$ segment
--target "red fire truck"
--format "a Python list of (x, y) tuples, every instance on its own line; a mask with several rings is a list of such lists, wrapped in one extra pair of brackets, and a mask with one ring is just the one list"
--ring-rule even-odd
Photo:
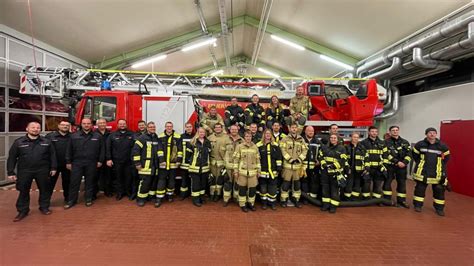
[(272, 95), (278, 96), (283, 104), (287, 104), (294, 95), (296, 87), (303, 86), (305, 95), (309, 96), (312, 104), (307, 125), (320, 127), (335, 123), (343, 127), (365, 127), (373, 124), (375, 116), (382, 112), (387, 91), (374, 80), (349, 79), (334, 79), (314, 80), (302, 78), (278, 78), (258, 76), (247, 77), (241, 76), (213, 76), (193, 74), (153, 72), (142, 72), (84, 69), (52, 68), (27, 66), (20, 75), (21, 84), (20, 93), (40, 95), (56, 98), (70, 98), (75, 124), (79, 124), (82, 118), (88, 117), (94, 120), (105, 118), (110, 128), (115, 129), (117, 120), (123, 118), (128, 121), (130, 129), (136, 130), (138, 120), (153, 121), (157, 122), (157, 130), (162, 130), (166, 121), (173, 122), (178, 133), (183, 131), (185, 122), (196, 123), (203, 112), (207, 111), (210, 105), (216, 106), (220, 114), (224, 116), (225, 107), (229, 105), (231, 96), (237, 97), (241, 106), (245, 108), (253, 94), (259, 95), (264, 106), (268, 105), (269, 100)]

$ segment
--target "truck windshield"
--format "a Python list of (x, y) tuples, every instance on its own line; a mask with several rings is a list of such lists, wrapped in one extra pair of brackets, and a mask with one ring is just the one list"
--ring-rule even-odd
[(95, 121), (100, 118), (104, 118), (108, 122), (115, 121), (116, 117), (116, 106), (117, 101), (116, 97), (89, 97), (87, 101), (84, 112), (84, 118), (89, 118)]

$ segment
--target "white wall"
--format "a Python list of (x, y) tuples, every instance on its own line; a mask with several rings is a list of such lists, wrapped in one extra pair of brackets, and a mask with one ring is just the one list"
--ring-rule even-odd
[(434, 127), (439, 131), (441, 121), (446, 120), (474, 120), (474, 83), (468, 83), (425, 92), (402, 96), (400, 100), (400, 107), (399, 111), (394, 117), (387, 119), (387, 127), (394, 125), (400, 126), (400, 132), (401, 136), (413, 143), (424, 138), (424, 130), (429, 127)]

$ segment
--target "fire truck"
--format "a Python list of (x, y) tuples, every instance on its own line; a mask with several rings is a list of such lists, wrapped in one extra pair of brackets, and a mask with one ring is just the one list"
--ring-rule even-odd
[(224, 117), (224, 109), (230, 105), (230, 97), (237, 97), (241, 106), (245, 108), (253, 94), (259, 95), (262, 105), (266, 107), (272, 95), (278, 96), (282, 103), (288, 105), (298, 86), (303, 86), (305, 95), (309, 97), (312, 104), (307, 125), (318, 127), (325, 127), (333, 123), (347, 129), (345, 132), (362, 129), (373, 124), (375, 116), (382, 113), (387, 91), (374, 80), (360, 79), (313, 79), (296, 77), (280, 78), (261, 76), (213, 76), (197, 74), (153, 72), (129, 71), (25, 66), (20, 74), (20, 93), (55, 98), (70, 102), (70, 119), (73, 124), (79, 125), (82, 118), (90, 118), (94, 121), (100, 118), (105, 118), (110, 129), (115, 129), (118, 119), (127, 119), (130, 130), (137, 130), (137, 123), (141, 120), (156, 122), (158, 131), (163, 130), (165, 121), (172, 121), (177, 132), (182, 132), (186, 122), (197, 124), (201, 116), (212, 105), (216, 106), (220, 114)]

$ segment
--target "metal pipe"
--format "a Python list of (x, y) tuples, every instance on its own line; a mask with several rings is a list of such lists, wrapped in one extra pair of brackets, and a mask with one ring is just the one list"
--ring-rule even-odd
[(231, 67), (230, 53), (228, 35), (229, 33), (227, 24), (226, 7), (226, 0), (220, 0), (219, 3), (219, 10), (221, 26), (223, 42), (223, 48), (227, 67)]
[(414, 48), (413, 51), (413, 64), (418, 67), (422, 68), (435, 69), (443, 69), (447, 70), (451, 68), (452, 66), (452, 62), (446, 61), (442, 61), (429, 59), (425, 59), (423, 56), (421, 48)]
[(257, 33), (256, 42), (255, 40), (254, 49), (252, 54), (251, 63), (252, 65), (256, 65), (258, 57), (266, 30), (266, 26), (267, 27), (271, 9), (272, 8), (273, 0), (265, 0), (261, 15), (259, 27)]
[(470, 9), (474, 6), (474, 1), (471, 1), (471, 2), (463, 6), (441, 18), (420, 29), (400, 40), (380, 50), (364, 59), (360, 61), (356, 64), (357, 67), (364, 64), (366, 62), (376, 57), (382, 53), (393, 48), (394, 47), (405, 42), (418, 35), (443, 23), (444, 23), (454, 17)]
[(395, 85), (403, 84), (404, 83), (419, 79), (429, 76), (437, 74), (443, 72), (448, 71), (445, 69), (432, 69), (428, 71), (424, 71), (409, 75), (398, 78), (393, 79), (392, 82)]
[(400, 58), (399, 57), (395, 57), (392, 59), (392, 63), (391, 66), (375, 73), (369, 75), (365, 78), (376, 78), (383, 79), (383, 77), (390, 77), (394, 75), (394, 74), (398, 74), (402, 72), (402, 62)]
[(474, 22), (474, 10), (469, 12), (456, 18), (452, 19), (444, 24), (431, 30), (426, 33), (407, 41), (406, 43), (398, 45), (391, 49), (386, 51), (381, 55), (372, 60), (366, 62), (356, 69), (356, 76), (360, 77), (362, 73), (366, 72), (371, 69), (376, 69), (387, 65), (393, 57), (400, 57), (411, 52), (416, 47), (424, 47), (437, 42), (442, 39), (451, 37), (456, 34), (460, 33), (469, 23)]
[(196, 7), (196, 11), (197, 10), (200, 23), (202, 32), (206, 34), (208, 34), (208, 32), (206, 24), (203, 13), (202, 8), (200, 2), (200, 0), (195, 0), (194, 3)]
[(399, 102), (400, 94), (399, 89), (395, 86), (391, 86), (390, 88), (392, 95), (392, 105), (389, 111), (385, 111), (381, 114), (375, 117), (377, 120), (389, 118), (393, 116), (398, 112), (399, 108)]

